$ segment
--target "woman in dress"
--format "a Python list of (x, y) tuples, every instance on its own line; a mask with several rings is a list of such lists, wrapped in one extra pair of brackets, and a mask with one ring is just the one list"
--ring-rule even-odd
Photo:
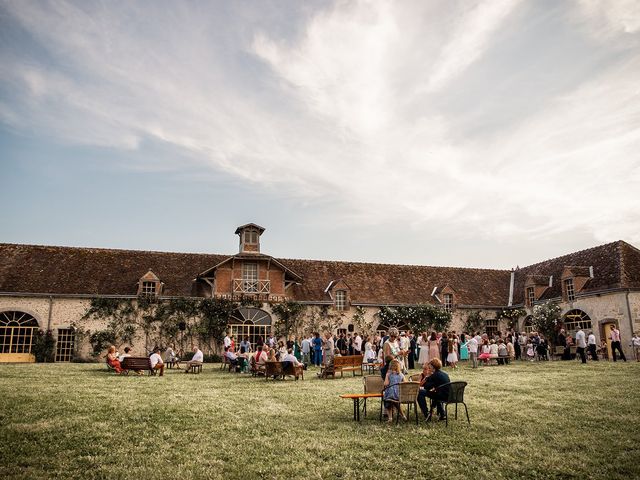
[(373, 346), (370, 335), (366, 340), (365, 345), (365, 349), (363, 361), (365, 363), (371, 363), (375, 362), (377, 356)]
[(125, 371), (121, 367), (120, 361), (119, 361), (115, 346), (113, 345), (109, 347), (107, 355), (107, 364), (115, 370), (118, 375)]
[(450, 335), (449, 340), (447, 346), (448, 350), (447, 361), (448, 365), (456, 369), (458, 360), (457, 351), (458, 350), (457, 345), (457, 340), (454, 335)]
[(391, 423), (393, 419), (393, 413), (394, 409), (398, 409), (398, 413), (405, 421), (407, 417), (403, 414), (399, 400), (399, 383), (405, 382), (405, 378), (401, 371), (401, 363), (397, 360), (392, 360), (389, 366), (389, 370), (384, 381), (384, 405), (388, 415), (388, 422)]
[(460, 355), (459, 359), (460, 361), (464, 360), (468, 360), (469, 358), (468, 341), (470, 337), (467, 335), (465, 335), (465, 340), (460, 346)]
[(431, 336), (428, 342), (428, 359), (427, 363), (428, 363), (435, 358), (440, 358), (439, 346), (439, 342), (435, 332), (432, 332)]
[(419, 356), (418, 363), (421, 365), (427, 364), (429, 361), (429, 340), (427, 332), (423, 332), (421, 336), (420, 336), (418, 340), (419, 350)]

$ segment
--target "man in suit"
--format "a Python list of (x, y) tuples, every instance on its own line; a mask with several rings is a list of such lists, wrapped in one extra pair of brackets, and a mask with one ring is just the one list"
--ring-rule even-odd
[[(437, 388), (450, 382), (449, 376), (441, 370), (442, 366), (442, 362), (437, 358), (433, 358), (430, 363), (433, 373), (424, 379), (419, 390), (417, 402), (427, 421), (431, 420), (434, 404), (437, 409), (438, 415), (440, 420), (446, 420), (445, 412), (441, 400), (447, 400), (449, 393), (448, 388), (442, 388), (436, 391)], [(431, 399), (431, 407), (429, 411), (427, 410), (426, 399)]]
[(416, 340), (412, 332), (408, 332), (409, 342), (409, 347), (408, 364), (408, 368), (410, 369), (414, 369), (415, 367), (415, 358), (417, 346)]

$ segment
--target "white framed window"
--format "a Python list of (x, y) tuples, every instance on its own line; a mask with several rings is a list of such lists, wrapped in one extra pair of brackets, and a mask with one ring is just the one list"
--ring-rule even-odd
[(535, 301), (535, 288), (533, 287), (527, 287), (526, 292), (526, 296), (527, 304), (528, 306), (532, 306), (534, 301)]
[(452, 312), (453, 308), (453, 294), (444, 294), (443, 296), (443, 300), (444, 310), (447, 312)]
[(565, 314), (564, 321), (564, 327), (568, 334), (573, 336), (579, 329), (588, 330), (592, 330), (592, 322), (589, 316), (584, 312), (580, 310), (575, 309), (570, 311)]
[(346, 308), (346, 291), (342, 290), (339, 290), (335, 292), (335, 306), (336, 310), (345, 310)]
[(73, 329), (69, 328), (65, 329), (58, 329), (57, 336), (55, 362), (70, 362), (73, 358), (73, 354), (75, 338), (75, 333)]
[(257, 244), (258, 242), (258, 231), (254, 229), (248, 229), (244, 231), (244, 243), (247, 244)]
[(257, 263), (253, 262), (245, 262), (242, 267), (242, 271), (243, 291), (251, 293), (252, 292), (258, 292), (258, 267)]
[(573, 279), (569, 278), (564, 280), (566, 295), (568, 301), (574, 301), (575, 299), (575, 293), (574, 288)]
[(141, 294), (143, 296), (155, 296), (157, 292), (157, 286), (156, 282), (150, 281), (145, 281), (142, 283)]

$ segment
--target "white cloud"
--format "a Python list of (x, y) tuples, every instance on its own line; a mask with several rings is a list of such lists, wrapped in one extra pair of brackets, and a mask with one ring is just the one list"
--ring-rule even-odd
[[(184, 149), (197, 161), (266, 189), (278, 190), (308, 202), (322, 202), (323, 214), (333, 222), (364, 224), (409, 223), (418, 231), (437, 231), (454, 236), (538, 237), (584, 229), (603, 241), (623, 237), (640, 242), (636, 192), (640, 186), (640, 116), (637, 80), (640, 75), (640, 58), (632, 52), (605, 66), (594, 62), (591, 75), (567, 94), (538, 99), (518, 121), (469, 140), (460, 135), (464, 114), (452, 114), (445, 103), (461, 93), (447, 90), (450, 82), (474, 81), (474, 66), (493, 66), (494, 37), (519, 2), (439, 2), (340, 2), (311, 16), (295, 36), (276, 36), (263, 24), (247, 23), (247, 19), (217, 18), (217, 11), (201, 12), (172, 4), (172, 10), (146, 9), (134, 2), (104, 10), (93, 4), (11, 2), (4, 5), (10, 17), (21, 24), (49, 53), (47, 61), (22, 51), (17, 43), (0, 55), (6, 68), (0, 70), (0, 87), (13, 93), (14, 100), (0, 105), (0, 118), (7, 123), (57, 136), (68, 142), (132, 149), (149, 136)], [(525, 74), (512, 73), (508, 78), (490, 78), (490, 87), (527, 84)], [(536, 39), (517, 38), (531, 49), (521, 54), (537, 55)], [(635, 32), (633, 20), (626, 20), (621, 27)], [(475, 111), (480, 120), (488, 113)]]

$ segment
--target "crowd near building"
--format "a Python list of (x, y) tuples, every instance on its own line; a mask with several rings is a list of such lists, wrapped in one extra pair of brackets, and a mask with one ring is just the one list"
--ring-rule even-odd
[[(381, 308), (429, 304), (452, 314), (448, 329), (462, 332), (470, 312), (479, 312), (485, 320), (484, 329), (489, 336), (513, 328), (517, 331), (529, 333), (533, 330), (532, 316), (535, 306), (552, 300), (561, 308), (560, 328), (569, 336), (581, 329), (595, 335), (598, 345), (604, 340), (610, 350), (610, 332), (615, 327), (620, 330), (622, 350), (632, 359), (631, 337), (640, 329), (640, 250), (622, 240), (569, 254), (524, 267), (507, 270), (323, 261), (275, 258), (261, 252), (261, 237), (265, 230), (254, 223), (237, 227), (240, 251), (234, 255), (197, 254), (10, 244), (0, 244), (0, 362), (34, 361), (32, 346), (39, 331), (50, 332), (55, 342), (55, 362), (90, 357), (89, 335), (78, 336), (78, 330), (88, 333), (98, 331), (108, 324), (109, 318), (87, 318), (86, 314), (95, 298), (165, 301), (178, 298), (210, 298), (244, 302), (229, 315), (226, 331), (236, 338), (252, 341), (272, 336), (275, 328), (274, 306), (288, 301), (304, 306), (297, 334), (306, 337), (323, 325), (335, 334), (375, 334), (390, 329), (380, 314)], [(146, 354), (143, 326), (134, 333), (133, 349)], [(506, 319), (498, 314), (506, 309), (521, 312), (516, 319)]]

